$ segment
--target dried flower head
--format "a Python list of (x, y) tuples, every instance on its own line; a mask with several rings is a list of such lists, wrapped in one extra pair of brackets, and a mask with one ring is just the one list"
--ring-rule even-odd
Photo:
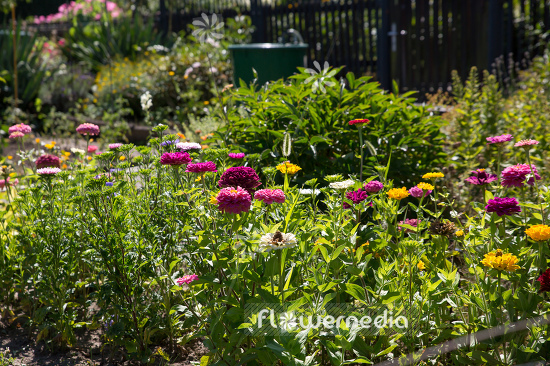
[(449, 221), (445, 221), (437, 220), (433, 222), (432, 222), (429, 228), (429, 232), (433, 235), (439, 235), (449, 237), (453, 235), (455, 233), (456, 229), (455, 225), (451, 222)]

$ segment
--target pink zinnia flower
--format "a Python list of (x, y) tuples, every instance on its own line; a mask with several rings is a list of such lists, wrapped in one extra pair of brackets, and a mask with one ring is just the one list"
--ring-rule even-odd
[[(404, 228), (402, 226), (403, 224), (411, 226), (416, 228), (418, 226), (419, 220), (417, 219), (406, 219), (403, 221), (399, 221), (398, 226), (400, 231), (401, 230)], [(415, 231), (412, 230), (407, 228), (405, 232), (407, 233), (411, 233)]]
[(255, 192), (254, 197), (254, 199), (261, 201), (269, 205), (275, 202), (280, 203), (284, 203), (286, 198), (285, 199), (285, 195), (283, 191), (279, 189), (271, 190), (273, 189), (263, 189)]
[(89, 145), (88, 148), (88, 153), (93, 153), (97, 151), (98, 147), (98, 146), (93, 145)]
[(12, 125), (14, 126), (9, 127), (8, 132), (11, 134), (15, 132), (20, 132), (24, 134), (22, 135), (25, 135), (31, 132), (31, 127), (23, 123), (19, 123), (21, 124)]
[(539, 141), (531, 139), (525, 139), (518, 142), (513, 146), (518, 147), (526, 147), (539, 144)]
[(187, 152), (176, 152), (172, 153), (166, 152), (164, 153), (163, 153), (160, 159), (160, 163), (163, 165), (168, 165), (180, 167), (178, 166), (182, 165), (187, 164), (191, 162), (192, 160)]
[(465, 180), (465, 181), (475, 185), (484, 185), (492, 182), (498, 180), (498, 177), (494, 174), (487, 174), (484, 169), (478, 169), (474, 171), (471, 171), (471, 176)]
[(41, 156), (37, 159), (35, 163), (37, 168), (54, 167), (60, 168), (60, 159), (56, 156), (48, 154), (46, 154)]
[(25, 136), (24, 133), (17, 131), (15, 132), (14, 132), (9, 135), (9, 139), (21, 138)]
[[(368, 195), (366, 190), (359, 189), (355, 191), (346, 192), (346, 198), (351, 201), (355, 204), (359, 204), (360, 203), (368, 198)], [(352, 207), (352, 206), (345, 202), (344, 201), (343, 206), (344, 209), (348, 209)], [(368, 205), (372, 207), (372, 202)]]
[(108, 145), (109, 149), (113, 150), (118, 148), (124, 145), (121, 143), (113, 143)]
[(370, 122), (370, 120), (366, 119), (357, 119), (349, 121), (349, 125), (357, 125), (361, 126)]
[(226, 213), (231, 213), (238, 214), (242, 212), (248, 212), (250, 208), (251, 204), (251, 197), (249, 193), (245, 190), (240, 187), (228, 187), (220, 190), (216, 198), (219, 210)]
[(55, 168), (50, 167), (46, 167), (46, 168), (37, 169), (37, 174), (44, 176), (50, 176), (55, 175), (60, 172), (61, 172), (61, 169), (54, 167)]
[(536, 167), (531, 164), (531, 168), (528, 164), (519, 164), (517, 165), (511, 166), (503, 170), (501, 175), (502, 177), (502, 186), (507, 187), (523, 187), (527, 176), (533, 172), (535, 176), (529, 178), (526, 183), (530, 185), (534, 185), (534, 178), (540, 180), (541, 178), (537, 171)]
[(187, 285), (196, 280), (198, 280), (199, 277), (195, 274), (191, 274), (193, 275), (185, 275), (182, 277), (177, 279), (176, 282), (179, 286), (181, 286), (185, 284), (187, 284)]
[(410, 188), (409, 191), (408, 191), (410, 195), (416, 198), (419, 198), (428, 196), (432, 191), (433, 190), (428, 190), (424, 191), (423, 189), (416, 186)]
[(6, 183), (10, 186), (14, 186), (18, 184), (19, 182), (19, 180), (17, 179), (10, 181), (10, 177), (5, 178), (7, 179), (1, 179), (0, 182), (0, 190), (2, 190), (5, 188), (6, 184)]
[(549, 268), (538, 277), (537, 281), (540, 282), (540, 287), (539, 292), (549, 292), (550, 290), (550, 268)]
[(100, 131), (99, 126), (89, 123), (85, 123), (80, 125), (76, 128), (76, 132), (82, 135), (99, 135)]
[(496, 197), (493, 199), (488, 200), (488, 204), (485, 208), (487, 212), (495, 212), (499, 216), (507, 215), (511, 215), (521, 212), (521, 209), (518, 202), (515, 198), (502, 198)]
[(206, 161), (208, 162), (195, 163), (191, 163), (187, 165), (186, 173), (187, 172), (199, 173), (210, 172), (217, 172), (217, 169), (215, 163), (210, 161)]
[(236, 186), (239, 186), (245, 189), (252, 195), (255, 189), (262, 184), (258, 175), (254, 169), (249, 167), (241, 167), (232, 167), (227, 169), (222, 175), (219, 180), (218, 185), (220, 188)]
[(236, 159), (243, 159), (245, 157), (245, 153), (230, 153), (228, 154), (229, 158)]
[(507, 142), (512, 140), (513, 138), (513, 136), (509, 134), (505, 134), (505, 135), (496, 136), (492, 137), (487, 137), (486, 139), (488, 142), (488, 144), (497, 144)]
[(368, 182), (364, 187), (365, 191), (369, 193), (376, 193), (382, 190), (384, 186), (382, 185), (384, 184), (376, 180), (375, 180)]

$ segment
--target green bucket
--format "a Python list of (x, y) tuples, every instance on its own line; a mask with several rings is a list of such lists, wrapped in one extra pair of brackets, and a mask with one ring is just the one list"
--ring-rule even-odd
[(247, 85), (251, 83), (254, 78), (253, 69), (257, 71), (258, 77), (257, 83), (261, 85), (267, 82), (289, 77), (297, 72), (297, 67), (306, 67), (306, 53), (308, 48), (308, 44), (257, 43), (251, 44), (230, 45), (229, 49), (231, 53), (233, 64), (233, 72), (234, 82), (238, 85), (241, 78)]

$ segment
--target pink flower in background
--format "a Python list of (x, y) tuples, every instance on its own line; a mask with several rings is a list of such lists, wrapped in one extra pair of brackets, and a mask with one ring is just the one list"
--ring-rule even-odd
[(89, 145), (88, 148), (88, 153), (93, 153), (97, 151), (98, 150), (98, 146), (94, 145)]
[(8, 131), (10, 134), (16, 132), (20, 132), (24, 134), (25, 135), (31, 133), (32, 130), (30, 126), (23, 123), (19, 123), (21, 124), (12, 125), (14, 126), (9, 127)]
[(465, 181), (475, 185), (484, 185), (492, 182), (498, 180), (498, 177), (494, 174), (487, 174), (484, 169), (478, 169), (474, 171), (471, 171), (471, 176), (465, 180)]
[(245, 190), (240, 187), (228, 187), (220, 190), (216, 198), (219, 210), (226, 213), (231, 213), (238, 214), (244, 212), (248, 212), (250, 208), (251, 204), (251, 197), (249, 193)]
[[(401, 230), (403, 229), (402, 225), (408, 225), (416, 228), (418, 226), (419, 220), (417, 219), (406, 219), (403, 221), (399, 221), (398, 226), (400, 231)], [(412, 230), (407, 228), (405, 232), (407, 233), (411, 233), (413, 232)]]
[(384, 186), (382, 185), (384, 184), (376, 180), (372, 180), (374, 181), (371, 181), (364, 186), (364, 190), (369, 193), (376, 193), (382, 190)]
[(199, 173), (210, 172), (217, 172), (217, 169), (215, 163), (208, 161), (209, 162), (195, 163), (191, 163), (187, 165), (186, 173), (187, 172)]
[(425, 191), (422, 189), (416, 186), (413, 187), (409, 189), (409, 194), (414, 197), (417, 198), (425, 197), (429, 195), (432, 191), (431, 190), (427, 190)]
[(176, 282), (179, 286), (182, 286), (183, 284), (187, 284), (187, 285), (194, 281), (199, 279), (199, 277), (195, 274), (191, 274), (193, 275), (186, 275), (182, 277), (177, 279)]
[(254, 193), (254, 199), (261, 201), (269, 205), (275, 202), (278, 203), (284, 203), (286, 198), (285, 199), (285, 195), (283, 191), (279, 189), (271, 190), (273, 189), (261, 189), (263, 190), (259, 190)]
[(229, 158), (236, 159), (242, 159), (246, 156), (245, 155), (244, 153), (229, 153), (228, 156)]
[(518, 142), (513, 146), (518, 147), (526, 147), (536, 145), (540, 144), (539, 143), (539, 141), (531, 139), (525, 139)]
[(100, 131), (99, 126), (89, 123), (85, 123), (80, 125), (76, 128), (76, 132), (77, 132), (82, 135), (99, 135)]
[(513, 138), (513, 136), (509, 134), (505, 134), (503, 135), (491, 137), (487, 137), (486, 139), (488, 142), (488, 144), (497, 144), (507, 142), (512, 140)]
[(254, 190), (262, 184), (259, 177), (254, 169), (250, 167), (241, 167), (232, 167), (227, 169), (222, 175), (219, 180), (218, 185), (221, 188), (228, 187), (237, 186), (241, 187), (245, 189), (252, 195), (254, 194)]
[(61, 169), (57, 168), (47, 167), (45, 168), (37, 169), (37, 174), (44, 176), (48, 176), (55, 175), (60, 172), (61, 172)]
[(14, 132), (9, 135), (9, 139), (12, 139), (21, 138), (25, 136), (22, 132), (17, 131), (15, 132)]
[(60, 160), (57, 156), (48, 154), (44, 154), (37, 159), (35, 163), (37, 168), (54, 167), (60, 168)]
[(120, 143), (113, 143), (108, 145), (109, 149), (113, 150), (118, 148), (122, 146), (124, 144)]
[[(359, 190), (348, 192), (346, 194), (346, 198), (351, 201), (355, 204), (358, 204), (367, 199), (368, 197), (367, 191), (362, 189), (357, 189)], [(351, 205), (350, 205), (346, 202), (343, 203), (343, 209), (348, 209), (352, 207)], [(370, 202), (369, 206), (373, 206), (372, 202)]]
[(14, 186), (18, 184), (19, 182), (19, 180), (17, 179), (10, 181), (10, 177), (7, 177), (7, 179), (1, 179), (0, 182), (0, 190), (2, 190), (5, 188), (6, 184), (6, 183), (10, 186)]
[(529, 166), (528, 164), (519, 164), (517, 165), (511, 166), (503, 170), (501, 174), (502, 178), (502, 186), (507, 187), (523, 187), (524, 183), (527, 178), (527, 175), (531, 174), (531, 167), (535, 177), (530, 177), (526, 183), (530, 185), (534, 185), (534, 179), (540, 180), (541, 178), (537, 171), (536, 167), (533, 165)]
[(172, 153), (166, 152), (164, 153), (163, 153), (160, 159), (160, 163), (163, 165), (168, 165), (180, 167), (178, 166), (182, 165), (187, 164), (191, 162), (192, 160), (187, 152), (178, 152)]
[(496, 197), (493, 199), (489, 199), (485, 208), (487, 212), (495, 212), (499, 216), (507, 215), (511, 215), (521, 212), (521, 209), (518, 202), (515, 198), (502, 198)]

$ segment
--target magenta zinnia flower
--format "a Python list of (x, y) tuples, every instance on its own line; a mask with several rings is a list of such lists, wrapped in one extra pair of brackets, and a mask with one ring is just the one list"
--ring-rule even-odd
[(497, 144), (507, 142), (512, 140), (513, 138), (513, 136), (509, 134), (505, 134), (505, 135), (496, 136), (492, 137), (487, 137), (486, 139), (488, 142), (488, 144)]
[(191, 162), (192, 160), (187, 152), (176, 152), (172, 153), (166, 152), (164, 153), (163, 153), (160, 159), (160, 163), (163, 165), (168, 165), (180, 167), (178, 166), (182, 165), (187, 164)]
[(263, 189), (255, 192), (254, 197), (254, 199), (261, 201), (269, 205), (275, 202), (280, 203), (284, 203), (285, 201), (285, 196), (284, 192), (280, 189), (274, 189), (276, 190), (268, 189)]
[(409, 191), (408, 191), (410, 195), (416, 198), (419, 198), (428, 196), (432, 191), (433, 190), (428, 190), (424, 191), (423, 189), (416, 186), (410, 188)]
[(260, 179), (259, 177), (253, 168), (239, 166), (241, 167), (232, 167), (227, 169), (222, 175), (219, 180), (218, 184), (220, 188), (235, 186), (239, 186), (245, 189), (252, 195), (255, 188), (261, 185)]
[[(359, 204), (360, 203), (368, 198), (368, 195), (366, 191), (361, 189), (357, 189), (359, 190), (347, 192), (346, 194), (346, 198), (351, 201), (355, 204)], [(351, 208), (351, 205), (350, 205), (346, 202), (343, 203), (343, 209), (347, 209)], [(372, 206), (372, 202), (371, 201), (370, 206)]]
[[(399, 221), (398, 226), (400, 231), (401, 230), (404, 228), (402, 226), (403, 224), (415, 227), (415, 229), (418, 225), (419, 221), (418, 219), (406, 219), (403, 221)], [(405, 232), (408, 233), (410, 233), (415, 232), (410, 229), (407, 228)]]
[(100, 131), (99, 126), (89, 123), (85, 123), (80, 125), (76, 128), (76, 132), (77, 132), (82, 135), (99, 135)]
[(14, 186), (18, 184), (19, 182), (20, 181), (16, 178), (15, 180), (11, 181), (10, 182), (10, 177), (5, 178), (7, 179), (1, 179), (0, 182), (0, 190), (3, 190), (7, 184), (10, 186)]
[(540, 287), (539, 292), (546, 292), (550, 291), (550, 269), (549, 267), (546, 271), (541, 274), (541, 276), (536, 280), (540, 282)]
[(44, 176), (51, 176), (55, 175), (60, 172), (61, 172), (61, 169), (54, 167), (45, 167), (47, 168), (41, 168), (36, 170), (37, 174)]
[(35, 163), (37, 168), (54, 167), (55, 167), (59, 168), (61, 164), (60, 163), (60, 159), (56, 156), (48, 154), (46, 154), (41, 156), (37, 159)]
[(539, 141), (531, 139), (525, 139), (518, 142), (513, 146), (518, 147), (526, 147), (539, 144)]
[(108, 145), (109, 149), (113, 150), (118, 148), (124, 145), (121, 143), (113, 143)]
[(471, 171), (471, 176), (465, 180), (465, 181), (475, 185), (484, 185), (492, 182), (498, 180), (498, 177), (494, 174), (487, 174), (484, 169), (478, 169), (474, 171)]
[(187, 284), (187, 285), (196, 280), (198, 280), (199, 277), (195, 274), (191, 274), (193, 275), (185, 275), (182, 277), (177, 279), (176, 282), (179, 286), (182, 286), (183, 284)]
[(8, 130), (9, 134), (11, 134), (15, 132), (19, 132), (25, 135), (31, 132), (31, 127), (23, 123), (22, 123), (11, 126)]
[(97, 151), (98, 150), (98, 146), (93, 145), (89, 145), (88, 148), (88, 153), (93, 153)]
[(383, 183), (380, 182), (376, 180), (375, 180), (368, 182), (364, 187), (365, 191), (369, 193), (376, 193), (382, 190), (384, 186)]
[(366, 119), (355, 119), (357, 120), (353, 120), (349, 121), (349, 125), (357, 125), (361, 126), (370, 122), (370, 120)]
[(533, 172), (535, 176), (529, 178), (526, 183), (530, 185), (534, 185), (534, 179), (540, 180), (541, 178), (537, 171), (536, 167), (531, 164), (531, 168), (528, 164), (519, 164), (517, 165), (511, 166), (503, 170), (501, 175), (502, 177), (502, 186), (507, 187), (523, 187), (527, 176)]
[(226, 213), (231, 213), (238, 214), (242, 212), (248, 212), (250, 208), (251, 204), (251, 196), (247, 191), (240, 187), (228, 187), (220, 190), (216, 198), (219, 210)]
[(245, 153), (230, 153), (228, 154), (229, 158), (236, 159), (243, 159), (245, 157)]
[(515, 198), (502, 198), (496, 197), (493, 199), (488, 200), (488, 204), (485, 208), (487, 212), (495, 212), (499, 216), (510, 215), (521, 212), (521, 209), (518, 202)]
[(21, 138), (25, 136), (25, 134), (21, 132), (17, 131), (14, 132), (9, 135), (9, 139)]
[(206, 161), (208, 162), (195, 163), (191, 163), (187, 165), (186, 173), (187, 172), (199, 173), (210, 172), (217, 172), (216, 164), (210, 161)]

